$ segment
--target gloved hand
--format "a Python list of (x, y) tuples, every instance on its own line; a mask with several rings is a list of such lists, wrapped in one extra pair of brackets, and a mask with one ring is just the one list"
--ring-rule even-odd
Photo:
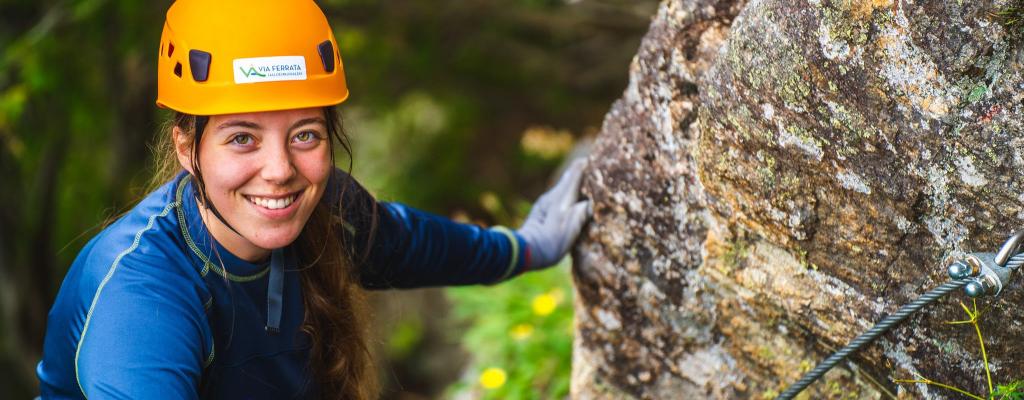
[(583, 170), (587, 164), (584, 159), (577, 159), (568, 167), (554, 187), (541, 195), (533, 206), (526, 220), (517, 231), (525, 240), (530, 253), (527, 268), (531, 270), (554, 265), (562, 259), (576, 239), (583, 225), (592, 213), (591, 200), (578, 201), (579, 189)]

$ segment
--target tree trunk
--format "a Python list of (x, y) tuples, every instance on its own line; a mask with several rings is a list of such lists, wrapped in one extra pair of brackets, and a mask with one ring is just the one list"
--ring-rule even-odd
[[(1024, 96), (1019, 27), (1006, 12), (1021, 13), (1007, 1), (670, 0), (663, 2), (631, 67), (629, 87), (607, 115), (584, 182), (584, 192), (595, 201), (595, 215), (576, 250), (577, 330), (572, 391), (575, 398), (772, 398), (806, 371), (887, 314), (946, 280), (945, 265), (969, 251), (995, 251), (1008, 235), (1024, 226), (1024, 183), (1013, 175), (1024, 166), (1024, 139), (1019, 118)], [(894, 379), (930, 378), (987, 397), (989, 392), (975, 330), (968, 325), (950, 325), (943, 322), (967, 319), (957, 300), (971, 303), (958, 291), (915, 315), (808, 388), (812, 398), (953, 398), (954, 392), (922, 384), (895, 384)], [(1024, 378), (1020, 356), (1022, 284), (1016, 280), (998, 297), (977, 302), (994, 383)]]

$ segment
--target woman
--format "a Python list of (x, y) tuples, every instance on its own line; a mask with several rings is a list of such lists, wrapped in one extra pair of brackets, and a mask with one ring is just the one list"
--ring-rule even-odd
[(567, 251), (589, 214), (589, 202), (576, 202), (582, 164), (576, 162), (553, 189), (540, 198), (524, 225), (516, 231), (460, 224), (395, 203), (379, 203), (346, 173), (333, 167), (335, 145), (348, 152), (335, 107), (348, 95), (337, 45), (324, 15), (311, 0), (178, 1), (168, 11), (159, 51), (157, 105), (176, 111), (157, 153), (161, 185), (125, 215), (102, 231), (83, 248), (67, 275), (49, 316), (43, 359), (37, 369), (43, 398), (375, 398), (377, 389), (366, 331), (362, 289), (491, 283), (556, 263)]

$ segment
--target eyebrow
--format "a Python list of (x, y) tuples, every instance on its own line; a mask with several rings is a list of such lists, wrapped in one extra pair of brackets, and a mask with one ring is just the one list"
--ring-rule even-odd
[(255, 123), (247, 121), (239, 120), (232, 120), (218, 125), (217, 130), (227, 129), (225, 128), (239, 127), (253, 129), (259, 129), (262, 127)]
[[(217, 130), (220, 130), (229, 128), (238, 127), (257, 130), (262, 128), (260, 125), (253, 122), (242, 120), (231, 120), (218, 125)], [(304, 125), (318, 123), (326, 125), (325, 120), (321, 117), (310, 117), (295, 122), (288, 128), (288, 132)]]
[(297, 121), (288, 128), (288, 131), (291, 131), (297, 128), (308, 124), (319, 123), (326, 126), (325, 120), (321, 117), (310, 117)]

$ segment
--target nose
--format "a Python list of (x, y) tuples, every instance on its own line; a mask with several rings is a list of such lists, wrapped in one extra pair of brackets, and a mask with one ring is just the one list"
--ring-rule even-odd
[(269, 182), (280, 184), (286, 183), (296, 174), (291, 155), (284, 144), (276, 146), (269, 146), (265, 147), (264, 162), (260, 174), (263, 179)]

